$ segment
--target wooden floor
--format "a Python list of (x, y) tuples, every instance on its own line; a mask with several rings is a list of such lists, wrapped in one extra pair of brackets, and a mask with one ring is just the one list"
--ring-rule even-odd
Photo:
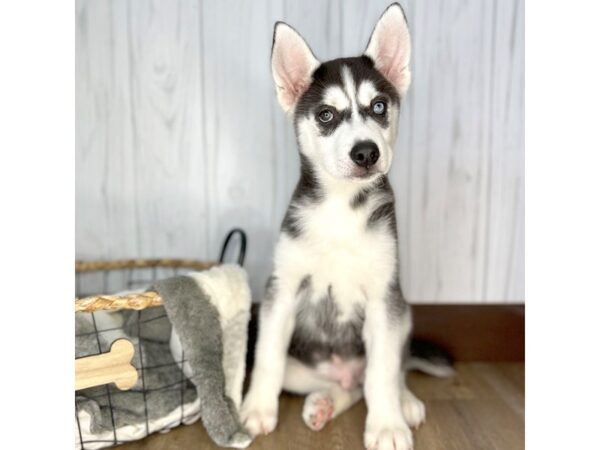
[[(472, 449), (489, 450), (518, 450), (524, 448), (524, 365), (520, 363), (457, 363), (458, 375), (452, 379), (438, 379), (415, 373), (410, 374), (408, 382), (414, 393), (427, 404), (427, 422), (414, 434), (416, 450), (468, 450)], [(332, 450), (361, 450), (366, 410), (364, 400), (331, 422), (321, 432), (313, 432), (304, 425), (301, 419), (302, 398), (283, 394), (281, 401), (278, 427), (272, 434), (258, 438), (249, 448), (255, 450), (315, 449)], [(219, 449), (210, 440), (199, 422), (192, 425), (180, 427), (168, 433), (153, 435), (141, 441), (124, 445), (118, 448), (129, 450), (149, 449), (153, 450), (182, 449)]]

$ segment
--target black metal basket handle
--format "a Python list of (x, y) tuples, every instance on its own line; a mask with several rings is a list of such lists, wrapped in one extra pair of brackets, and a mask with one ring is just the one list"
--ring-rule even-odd
[(240, 238), (240, 247), (237, 262), (242, 267), (245, 259), (247, 239), (246, 233), (242, 229), (238, 228), (233, 228), (227, 235), (223, 243), (219, 259), (219, 263), (223, 263), (226, 252), (232, 238), (235, 234), (239, 234)]

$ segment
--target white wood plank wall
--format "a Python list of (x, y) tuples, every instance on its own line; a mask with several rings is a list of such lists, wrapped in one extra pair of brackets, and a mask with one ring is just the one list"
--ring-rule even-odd
[[(172, 257), (216, 258), (222, 238), (230, 227), (242, 226), (249, 234), (247, 265), (257, 301), (271, 267), (271, 257), (280, 222), (298, 175), (298, 161), (292, 129), (276, 103), (270, 73), (269, 60), (273, 23), (282, 19), (297, 27), (321, 59), (361, 54), (375, 22), (389, 1), (314, 1), (78, 0), (76, 30), (76, 257), (82, 259), (167, 256)], [(524, 298), (524, 23), (523, 0), (417, 0), (403, 2), (413, 35), (413, 84), (403, 109), (391, 181), (397, 193), (403, 286), (407, 297), (414, 302), (521, 302)]]

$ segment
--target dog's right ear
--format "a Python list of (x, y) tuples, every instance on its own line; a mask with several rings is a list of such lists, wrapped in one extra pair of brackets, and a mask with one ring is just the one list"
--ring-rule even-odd
[(290, 26), (282, 22), (277, 22), (274, 31), (273, 44), (271, 62), (273, 77), (276, 86), (278, 101), (286, 113), (292, 109), (302, 94), (310, 85), (313, 72), (320, 64), (303, 38)]

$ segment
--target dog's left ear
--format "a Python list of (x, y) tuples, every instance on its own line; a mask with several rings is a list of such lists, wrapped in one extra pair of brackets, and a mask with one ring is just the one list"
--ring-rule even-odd
[(296, 103), (301, 95), (310, 85), (314, 71), (320, 64), (303, 38), (291, 26), (279, 21), (275, 26), (271, 61), (272, 73), (276, 87), (278, 100), (284, 111), (288, 112)]
[(409, 67), (411, 48), (410, 36), (404, 13), (401, 7), (397, 2), (387, 8), (377, 23), (368, 43), (365, 55), (372, 59), (376, 67), (397, 90), (401, 96), (405, 94), (410, 84), (411, 75)]

